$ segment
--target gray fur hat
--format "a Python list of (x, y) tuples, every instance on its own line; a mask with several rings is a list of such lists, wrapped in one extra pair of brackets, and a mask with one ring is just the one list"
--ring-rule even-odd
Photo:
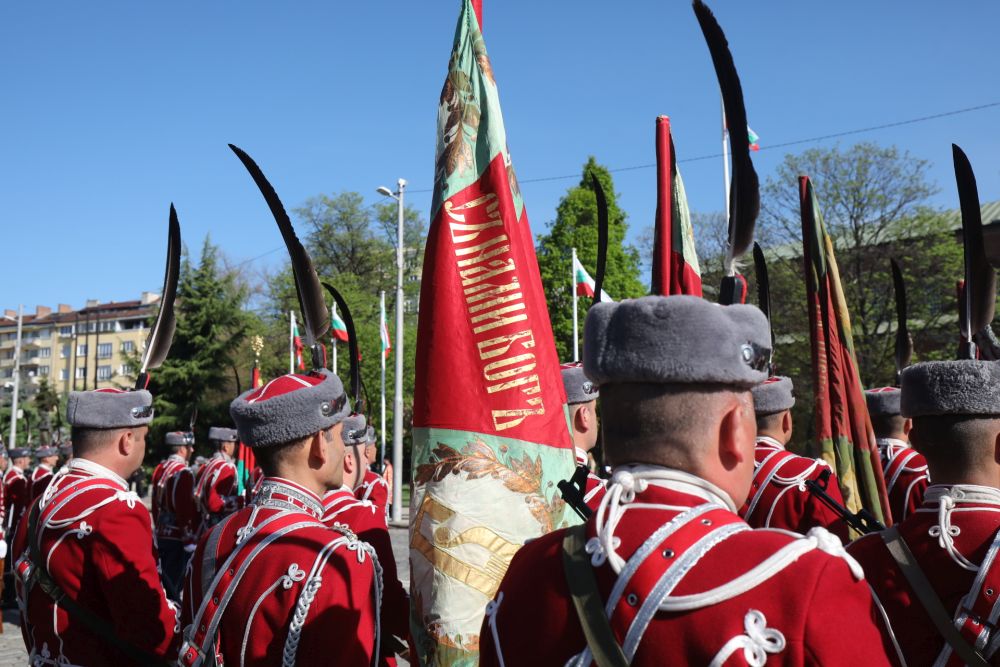
[(1000, 416), (1000, 366), (998, 362), (978, 360), (920, 362), (903, 370), (901, 377), (901, 414), (906, 418), (943, 415)]
[(32, 453), (30, 449), (22, 447), (17, 447), (9, 450), (9, 458), (13, 459), (17, 458), (30, 457)]
[(600, 302), (591, 307), (586, 318), (584, 337), (584, 368), (587, 376), (597, 384), (643, 382), (670, 384), (714, 384), (747, 390), (766, 379), (771, 348), (770, 331), (767, 319), (757, 307), (746, 305), (722, 306), (694, 296), (677, 295), (667, 297), (651, 296), (614, 303)]
[(115, 389), (98, 389), (100, 390), (70, 392), (67, 405), (67, 421), (74, 427), (98, 429), (123, 428), (135, 427), (149, 424), (153, 418), (152, 394), (145, 390), (126, 391)]
[(871, 416), (887, 416), (900, 415), (901, 407), (901, 390), (894, 387), (882, 387), (865, 391), (865, 398), (868, 411)]
[(352, 411), (341, 380), (325, 368), (306, 374), (289, 374), (274, 379), (262, 387), (248, 390), (231, 402), (230, 413), (242, 442), (256, 448), (291, 443), (329, 428), (342, 421)]
[(795, 400), (793, 393), (793, 384), (790, 378), (782, 376), (769, 377), (762, 383), (751, 388), (755, 411), (758, 416), (763, 416), (775, 414), (789, 410), (794, 406)]
[(581, 363), (577, 362), (561, 364), (561, 373), (567, 399), (567, 404), (573, 405), (588, 402), (599, 398), (599, 391), (597, 386), (587, 378)]
[(195, 438), (193, 432), (177, 431), (166, 433), (164, 437), (165, 444), (171, 447), (194, 446), (195, 442)]
[(225, 442), (237, 442), (240, 440), (236, 429), (224, 427), (213, 426), (209, 428), (208, 438), (210, 441)]
[(60, 444), (58, 448), (61, 455), (68, 458), (73, 454), (72, 442), (65, 442)]
[(50, 445), (38, 447), (35, 451), (35, 457), (39, 459), (52, 456), (57, 456), (59, 452), (55, 446)]
[(368, 428), (365, 416), (361, 414), (352, 414), (344, 419), (343, 434), (343, 440), (345, 445), (363, 445), (367, 444), (367, 440)]

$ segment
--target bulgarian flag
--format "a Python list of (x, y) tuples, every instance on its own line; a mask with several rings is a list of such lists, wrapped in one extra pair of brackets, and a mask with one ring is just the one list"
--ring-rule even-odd
[(759, 138), (757, 134), (748, 125), (747, 128), (749, 144), (749, 149), (752, 151), (760, 151)]
[(439, 107), (434, 195), (424, 258), (416, 348), (413, 420), (413, 493), (410, 506), (411, 629), (419, 665), (478, 665), (480, 630), (486, 606), (495, 593), (509, 563), (521, 544), (576, 520), (557, 490), (556, 483), (573, 475), (574, 462), (558, 360), (527, 216), (509, 153), (496, 84), (472, 0), (463, 0)]
[[(590, 275), (583, 266), (576, 255), (574, 253), (573, 260), (573, 270), (576, 295), (586, 297), (594, 297), (596, 284), (594, 279)], [(606, 302), (611, 302), (613, 301), (602, 288), (601, 295), (601, 301)]]
[(651, 294), (666, 296), (680, 294), (702, 296), (702, 283), (689, 210), (683, 181), (677, 168), (670, 128), (670, 119), (666, 116), (659, 116), (656, 120), (655, 136), (657, 163), (657, 206), (655, 220)]
[(801, 175), (799, 182), (805, 272), (806, 276), (812, 354), (815, 430), (822, 458), (834, 468), (847, 508), (855, 513), (863, 506), (885, 525), (891, 524), (887, 494), (878, 451), (857, 368), (849, 315), (841, 284), (832, 241), (826, 230), (810, 179)]
[(334, 341), (347, 342), (349, 338), (346, 325), (336, 312), (336, 307), (332, 308), (331, 323), (331, 336)]
[(296, 321), (294, 310), (291, 314), (292, 332), (296, 368), (299, 370), (305, 370), (305, 363), (303, 357), (304, 348)]
[(384, 312), (383, 310), (380, 325), (380, 333), (383, 358), (388, 358), (392, 348), (391, 345), (390, 336)]

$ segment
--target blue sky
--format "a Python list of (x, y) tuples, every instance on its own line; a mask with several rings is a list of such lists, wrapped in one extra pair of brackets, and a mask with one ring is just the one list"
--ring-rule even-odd
[[(458, 0), (343, 2), (236, 0), (208, 2), (37, 2), (10, 0), (0, 6), (0, 180), (3, 205), (0, 209), (0, 307), (135, 298), (140, 291), (160, 289), (168, 204), (176, 202), (186, 242), (197, 249), (208, 232), (235, 263), (279, 247), (280, 237), (258, 192), (226, 144), (233, 141), (257, 159), (290, 209), (315, 193), (354, 190), (368, 194), (401, 176), (411, 183), (409, 201), (426, 214), (430, 201), (437, 104), (459, 6)], [(688, 1), (633, 2), (485, 0), (485, 36), (500, 90), (510, 145), (534, 231), (550, 223), (560, 196), (578, 179), (534, 180), (577, 173), (589, 153), (613, 169), (653, 163), (653, 118), (671, 115), (679, 158), (719, 153), (719, 100), (711, 63)], [(744, 86), (749, 119), (763, 146), (1000, 102), (1000, 61), (995, 48), (1000, 6), (997, 2), (742, 2), (717, 0), (711, 4), (729, 37)], [(983, 110), (842, 139), (844, 145), (863, 139), (899, 145), (934, 163), (931, 175), (941, 190), (933, 204), (956, 207), (949, 143), (962, 144), (976, 169), (982, 200), (1000, 199), (1000, 106)], [(649, 168), (616, 172), (616, 188), (636, 234), (651, 223), (655, 202), (655, 173)], [(708, 160), (682, 165), (692, 210), (722, 209), (721, 162)], [(762, 179), (771, 173), (786, 151), (778, 148), (753, 157)], [(284, 256), (274, 252), (250, 263), (262, 269), (275, 266)]]

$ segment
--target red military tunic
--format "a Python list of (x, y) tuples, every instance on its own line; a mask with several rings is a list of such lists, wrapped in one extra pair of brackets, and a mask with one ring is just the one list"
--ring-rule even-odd
[(877, 439), (892, 517), (895, 522), (900, 522), (921, 504), (924, 492), (929, 483), (929, 475), (926, 461), (923, 456), (903, 441), (890, 438)]
[[(779, 528), (805, 534), (813, 527), (823, 527), (838, 536), (845, 543), (848, 539), (848, 527), (837, 514), (807, 490), (804, 482), (817, 479), (823, 471), (831, 467), (822, 460), (799, 456), (787, 451), (781, 443), (769, 437), (763, 436), (757, 438), (755, 453), (755, 472), (749, 497), (739, 511), (740, 516), (754, 528)], [(844, 501), (838, 485), (836, 475), (831, 473), (826, 491), (834, 500), (843, 505)]]
[(183, 458), (175, 454), (160, 463), (154, 471), (152, 479), (152, 498), (153, 516), (158, 540), (174, 540), (192, 543), (197, 522), (197, 510), (193, 496), (194, 482), (193, 474)]
[(201, 514), (203, 530), (207, 530), (219, 522), (222, 518), (238, 509), (240, 499), (238, 494), (237, 471), (235, 464), (230, 457), (221, 452), (216, 452), (199, 472), (194, 492)]
[(383, 597), (381, 620), (383, 630), (401, 638), (407, 637), (409, 633), (409, 598), (399, 579), (384, 511), (371, 502), (358, 500), (348, 487), (342, 487), (326, 494), (323, 499), (324, 512), (323, 521), (328, 527), (337, 524), (345, 525), (361, 539), (373, 547), (382, 569)]
[(575, 451), (576, 464), (578, 468), (582, 467), (587, 469), (587, 479), (583, 498), (584, 502), (591, 510), (596, 511), (604, 497), (606, 492), (606, 481), (595, 474), (590, 468), (588, 454), (576, 446)]
[(13, 536), (15, 530), (20, 518), (30, 501), (30, 483), (23, 470), (11, 464), (4, 475), (3, 481), (6, 509), (5, 526), (9, 535)]
[(29, 487), (29, 495), (28, 504), (43, 495), (50, 482), (52, 481), (53, 471), (52, 467), (41, 462), (32, 472)]
[[(39, 559), (46, 564), (49, 574), (66, 594), (97, 618), (111, 625), (119, 637), (140, 649), (169, 661), (176, 657), (179, 640), (177, 612), (165, 595), (156, 567), (157, 558), (149, 512), (123, 478), (97, 463), (76, 457), (53, 479), (48, 493), (39, 501), (38, 531)], [(131, 665), (135, 663), (93, 633), (81, 621), (53, 602), (37, 583), (24, 583), (33, 568), (26, 551), (29, 521), (26, 514), (15, 539), (15, 554), (22, 554), (15, 567), (18, 599), (23, 611), (22, 633), (32, 665)]]
[(359, 500), (371, 502), (384, 514), (386, 514), (389, 502), (389, 489), (386, 480), (380, 475), (367, 468), (362, 482), (354, 492), (355, 497)]
[[(998, 664), (997, 648), (1000, 644), (1000, 633), (992, 630), (997, 627), (996, 592), (1000, 590), (1000, 563), (996, 558), (1000, 540), (1000, 489), (969, 485), (933, 485), (927, 488), (922, 505), (896, 526), (947, 611), (961, 622), (963, 635), (970, 641), (978, 641), (981, 650), (993, 664)], [(879, 534), (865, 535), (851, 544), (847, 550), (862, 564), (874, 592), (889, 619), (897, 643), (909, 667), (961, 664), (940, 636), (905, 578), (896, 565)]]
[[(599, 589), (618, 641), (632, 665), (855, 665), (868, 667), (890, 665), (879, 626), (873, 624), (874, 602), (857, 563), (847, 557), (838, 539), (820, 528), (803, 537), (779, 530), (753, 530), (735, 513), (735, 505), (722, 489), (691, 475), (657, 466), (618, 467), (612, 478), (605, 501), (587, 523), (588, 546)], [(480, 665), (591, 665), (592, 661), (565, 582), (562, 551), (563, 529), (528, 542), (514, 557), (494, 599), (488, 606), (479, 641)]]
[(200, 539), (185, 580), (182, 619), (185, 643), (181, 650), (180, 665), (214, 664), (211, 655), (217, 652), (227, 665), (264, 666), (289, 665), (329, 665), (367, 666), (372, 662), (379, 631), (377, 621), (381, 594), (372, 549), (348, 532), (329, 528), (322, 523), (323, 504), (315, 494), (292, 481), (274, 477), (264, 477), (250, 505), (229, 516)]

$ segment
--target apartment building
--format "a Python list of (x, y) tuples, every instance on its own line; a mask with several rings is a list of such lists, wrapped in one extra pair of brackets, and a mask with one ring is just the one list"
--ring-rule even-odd
[[(127, 386), (133, 384), (137, 370), (130, 363), (135, 353), (142, 350), (159, 302), (159, 294), (144, 292), (138, 300), (101, 303), (96, 300), (88, 301), (85, 307), (76, 310), (62, 303), (55, 309), (41, 306), (23, 314), (20, 369), (22, 399), (32, 395), (44, 377), (59, 394), (75, 390)], [(13, 380), (17, 332), (17, 310), (6, 309), (0, 321), (0, 387), (4, 387)]]

